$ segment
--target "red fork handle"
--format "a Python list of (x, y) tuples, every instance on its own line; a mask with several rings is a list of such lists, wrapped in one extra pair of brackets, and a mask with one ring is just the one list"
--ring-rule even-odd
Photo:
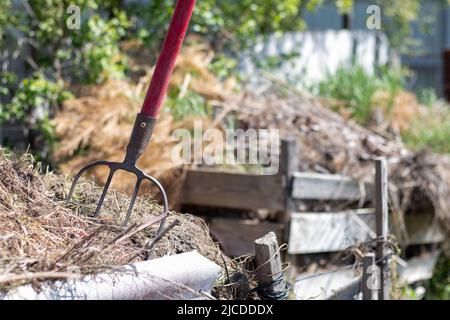
[(165, 40), (152, 77), (150, 85), (147, 91), (146, 96), (141, 109), (141, 113), (156, 119), (167, 90), (170, 78), (175, 65), (175, 62), (184, 39), (185, 35), (195, 4), (196, 0), (178, 0), (170, 24)]

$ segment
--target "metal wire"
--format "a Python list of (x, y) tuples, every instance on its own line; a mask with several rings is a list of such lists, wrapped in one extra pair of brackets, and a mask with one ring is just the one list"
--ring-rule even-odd
[[(263, 285), (259, 285), (252, 289), (251, 292), (257, 292), (260, 297), (264, 300), (287, 300), (290, 291), (292, 287), (288, 282), (284, 280), (284, 271), (286, 270), (281, 270), (276, 278), (271, 281), (266, 283)], [(277, 291), (271, 290), (267, 290), (268, 288), (272, 288), (284, 282), (285, 284), (284, 289)]]
[[(357, 263), (337, 268), (333, 270), (314, 274), (307, 276), (305, 276), (293, 282), (295, 283), (313, 278), (315, 278), (323, 275), (330, 274), (343, 270), (353, 269), (355, 268), (363, 265), (363, 262), (359, 262)], [(375, 264), (378, 264), (382, 262), (385, 262), (391, 258), (394, 254), (395, 253), (390, 252), (380, 259), (375, 260)]]

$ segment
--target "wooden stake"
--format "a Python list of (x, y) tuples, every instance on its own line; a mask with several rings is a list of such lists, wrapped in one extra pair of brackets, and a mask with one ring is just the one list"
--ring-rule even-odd
[(376, 250), (376, 258), (377, 264), (380, 270), (380, 286), (378, 294), (378, 300), (389, 300), (390, 284), (389, 264), (386, 257), (388, 253), (386, 245), (388, 234), (388, 194), (387, 171), (386, 158), (379, 158), (375, 160), (376, 173), (375, 178), (375, 198), (376, 220), (377, 243)]
[[(293, 174), (298, 170), (298, 147), (297, 140), (292, 137), (281, 140), (280, 152), (279, 169), (279, 173), (282, 177), (282, 184), (284, 192), (285, 205), (285, 209), (282, 215), (279, 219), (280, 222), (288, 223), (290, 220), (290, 214), (295, 211), (295, 205), (293, 199), (291, 195), (292, 191)], [(287, 238), (283, 240), (287, 240)]]
[(374, 279), (375, 279), (373, 275), (375, 270), (374, 268), (375, 262), (375, 253), (366, 253), (363, 258), (363, 271), (361, 288), (362, 294), (362, 300), (373, 300), (374, 295), (375, 283)]
[[(281, 184), (283, 189), (284, 209), (278, 217), (278, 221), (284, 224), (284, 228), (282, 241), (288, 243), (289, 241), (289, 237), (291, 218), (291, 214), (296, 211), (295, 202), (294, 198), (292, 196), (294, 174), (298, 169), (298, 140), (294, 137), (289, 137), (281, 141), (279, 160), (279, 176), (281, 179)], [(288, 275), (289, 279), (294, 278), (295, 276), (295, 268), (290, 268)], [(291, 265), (295, 266), (295, 256), (289, 254), (288, 259)]]
[(274, 232), (270, 232), (263, 237), (255, 240), (256, 277), (259, 289), (258, 293), (263, 299), (270, 300), (280, 300), (288, 298), (284, 297), (282, 293), (286, 290), (286, 285), (284, 279), (284, 274), (282, 271), (282, 267), (280, 253), (278, 250), (278, 244), (276, 236)]

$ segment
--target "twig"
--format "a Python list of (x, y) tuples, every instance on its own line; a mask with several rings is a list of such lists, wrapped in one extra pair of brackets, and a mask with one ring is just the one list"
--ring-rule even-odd
[(202, 290), (199, 290), (198, 293), (199, 294), (204, 296), (210, 300), (218, 300), (215, 297), (208, 293)]
[[(129, 238), (138, 232), (162, 220), (167, 217), (167, 213), (163, 213), (163, 214), (157, 216), (149, 219), (147, 220), (143, 223), (137, 226), (133, 226), (124, 234), (115, 241), (113, 242), (114, 244), (119, 243)], [(133, 230), (131, 229), (136, 228)]]
[(151, 257), (151, 251), (156, 243), (166, 234), (173, 228), (181, 223), (180, 222), (179, 220), (175, 220), (166, 228), (161, 232), (150, 242), (144, 247), (146, 248), (145, 250), (149, 252), (148, 255), (147, 259), (148, 261)]
[(318, 97), (306, 91), (301, 90), (295, 87), (284, 80), (274, 76), (274, 75), (265, 71), (261, 71), (262, 74), (266, 79), (287, 89), (301, 98), (304, 98), (310, 100), (318, 101), (325, 104), (339, 105), (340, 106), (350, 104), (352, 103), (349, 101), (337, 99), (322, 97)]
[(229, 104), (225, 104), (222, 110), (213, 121), (209, 127), (210, 128), (214, 128), (218, 126), (219, 124), (223, 119), (226, 116), (232, 111), (236, 111), (237, 110), (236, 106), (231, 105)]
[(7, 274), (0, 276), (0, 283), (5, 283), (23, 280), (28, 280), (42, 278), (49, 278), (47, 279), (54, 278), (78, 278), (81, 276), (80, 275), (72, 273), (64, 272), (37, 272), (37, 273), (15, 274)]

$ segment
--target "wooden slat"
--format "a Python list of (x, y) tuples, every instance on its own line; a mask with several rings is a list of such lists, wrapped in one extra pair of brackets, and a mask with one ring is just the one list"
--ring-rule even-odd
[(209, 225), (210, 232), (213, 236), (221, 245), (225, 253), (230, 256), (239, 256), (251, 253), (254, 251), (254, 241), (272, 231), (276, 234), (277, 238), (281, 239), (283, 235), (283, 224), (279, 223), (257, 222), (248, 220), (217, 218), (216, 219), (212, 219)]
[(440, 251), (436, 251), (416, 257), (407, 260), (407, 266), (405, 267), (398, 266), (398, 271), (400, 280), (399, 281), (403, 283), (411, 284), (415, 282), (429, 279), (432, 277), (434, 268), (440, 255)]
[(411, 245), (431, 243), (438, 243), (444, 241), (445, 237), (445, 234), (437, 221), (432, 214), (413, 214), (409, 215), (405, 215), (405, 222), (407, 231), (409, 235), (409, 244)]
[(293, 176), (293, 180), (292, 197), (299, 200), (343, 200), (356, 201), (362, 198), (369, 200), (371, 200), (373, 196), (373, 185), (369, 183), (361, 183), (357, 180), (353, 180), (347, 177), (336, 175), (329, 175), (310, 173), (296, 172)]
[(361, 277), (357, 277), (351, 281), (345, 286), (339, 289), (334, 292), (329, 296), (324, 299), (326, 300), (357, 300), (358, 296), (361, 291)]
[[(283, 190), (282, 179), (280, 175), (255, 175), (235, 173), (220, 172), (204, 170), (188, 170), (183, 191), (182, 203), (185, 204), (209, 206), (240, 209), (254, 209), (263, 208), (279, 210), (284, 210), (285, 204)], [(253, 243), (254, 239), (250, 242)]]
[(358, 210), (352, 210), (340, 212), (328, 213), (292, 213), (291, 220), (288, 248), (288, 254), (299, 254), (340, 251), (345, 249), (350, 246), (370, 239), (370, 233), (374, 236), (373, 231), (375, 228), (375, 216), (372, 209), (362, 209)]
[[(376, 235), (373, 231), (375, 230), (375, 216), (372, 209), (360, 209), (340, 212), (318, 213), (307, 212), (303, 213), (293, 213), (291, 219), (288, 253), (291, 254), (299, 254), (340, 251), (359, 242), (370, 240)], [(432, 215), (422, 214), (424, 215), (406, 215), (405, 220), (406, 228), (410, 236), (409, 245), (436, 243), (442, 242), (446, 236)], [(361, 219), (363, 223), (369, 227), (371, 231), (363, 226), (358, 219), (355, 219), (355, 215)]]
[(300, 275), (297, 275), (294, 285), (294, 293), (297, 300), (323, 300), (331, 295), (339, 289), (344, 287), (350, 282), (355, 279), (354, 271), (350, 269), (344, 269), (332, 271), (332, 270), (322, 270), (321, 272), (313, 273), (304, 273)]

